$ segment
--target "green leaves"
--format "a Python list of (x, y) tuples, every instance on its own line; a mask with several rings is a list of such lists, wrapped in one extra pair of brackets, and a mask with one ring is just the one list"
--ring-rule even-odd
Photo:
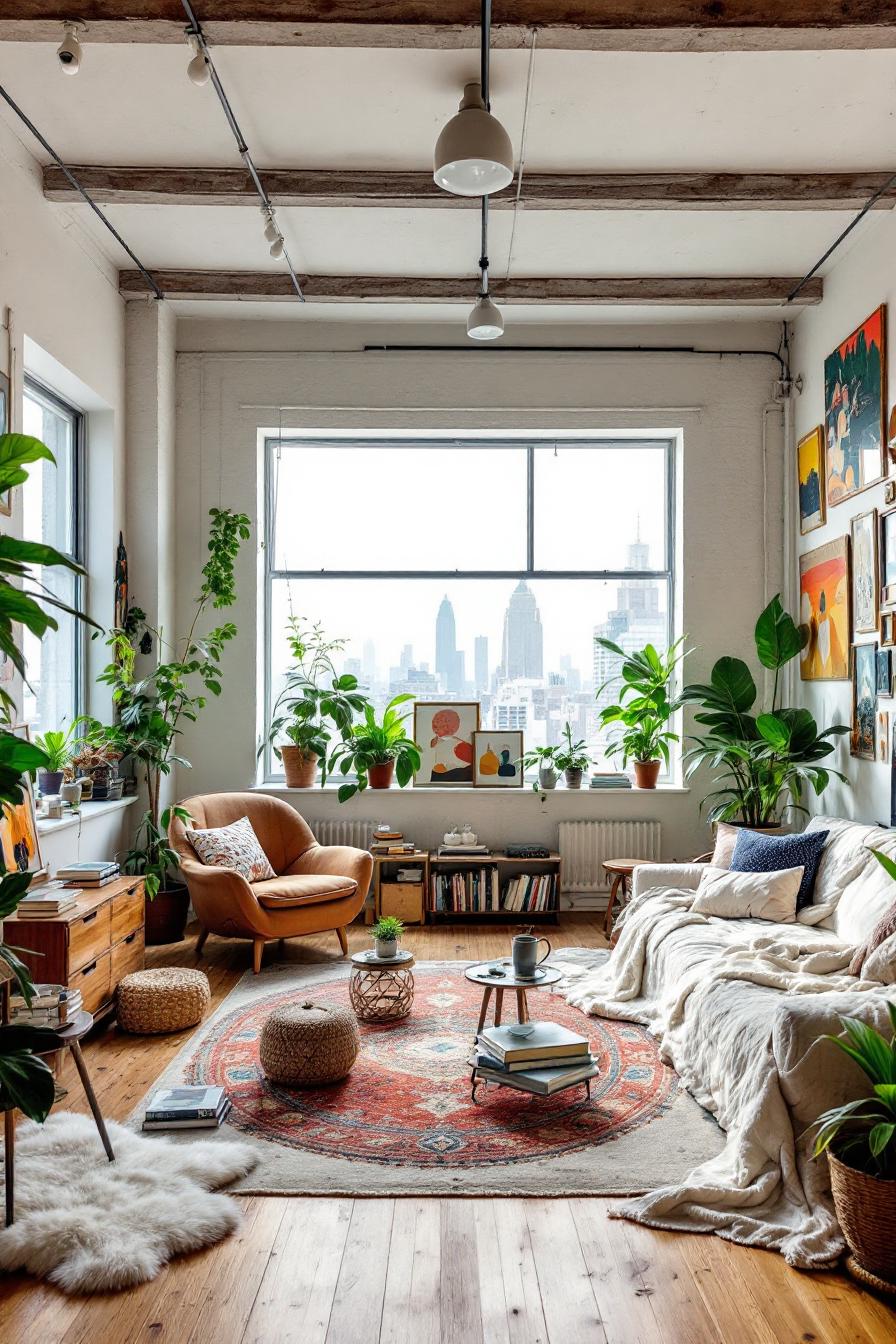
[(42, 1123), (50, 1112), (55, 1099), (55, 1085), (52, 1071), (44, 1060), (33, 1052), (40, 1050), (49, 1053), (60, 1046), (57, 1034), (51, 1030), (17, 1025), (0, 1025), (0, 1109), (18, 1108), (30, 1119)]
[(25, 465), (44, 459), (55, 464), (55, 459), (50, 449), (37, 438), (21, 434), (0, 434), (0, 493), (5, 493), (8, 489), (24, 484), (28, 477), (28, 472), (24, 470)]
[(762, 665), (771, 670), (777, 670), (784, 666), (801, 652), (808, 640), (808, 630), (797, 627), (790, 615), (783, 610), (779, 595), (776, 595), (761, 614), (755, 628), (755, 639), (757, 654)]
[(871, 851), (874, 856), (891, 878), (896, 882), (896, 862), (881, 851), (872, 848)]
[(848, 1157), (849, 1163), (876, 1176), (891, 1178), (896, 1176), (896, 1006), (891, 999), (887, 1004), (893, 1035), (889, 1042), (871, 1025), (851, 1017), (840, 1017), (848, 1040), (835, 1036), (825, 1037), (858, 1064), (872, 1083), (873, 1094), (827, 1111), (818, 1118), (814, 1152), (816, 1156), (833, 1145), (838, 1155)]

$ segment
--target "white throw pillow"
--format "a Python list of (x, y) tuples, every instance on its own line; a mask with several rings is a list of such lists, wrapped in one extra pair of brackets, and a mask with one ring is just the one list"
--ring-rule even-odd
[(811, 818), (805, 830), (810, 833), (820, 829), (828, 830), (829, 834), (820, 859), (813, 892), (813, 904), (819, 906), (830, 906), (832, 911), (848, 884), (864, 869), (869, 856), (865, 847), (869, 837), (880, 828), (835, 817), (816, 816)]
[[(846, 943), (856, 945), (862, 943), (871, 931), (896, 900), (896, 884), (868, 848), (864, 851), (865, 861), (860, 871), (846, 887), (829, 921), (830, 928)], [(890, 857), (895, 857), (896, 842), (891, 832), (873, 827), (867, 841), (871, 848), (880, 849)]]
[(865, 958), (860, 975), (863, 980), (873, 980), (883, 984), (891, 985), (896, 983), (896, 934), (892, 934)]
[(271, 879), (277, 876), (260, 844), (248, 817), (244, 817), (227, 826), (213, 829), (186, 829), (186, 835), (203, 864), (237, 870), (249, 883)]
[(696, 912), (727, 919), (746, 918), (762, 919), (780, 923), (795, 922), (797, 897), (804, 871), (802, 866), (775, 872), (759, 873), (739, 873), (709, 866), (702, 877), (692, 909)]

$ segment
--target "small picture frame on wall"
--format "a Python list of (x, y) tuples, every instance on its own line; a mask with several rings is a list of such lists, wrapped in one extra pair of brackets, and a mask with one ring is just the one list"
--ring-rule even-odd
[(880, 620), (880, 644), (884, 647), (891, 647), (896, 645), (896, 612), (882, 612)]
[(881, 512), (879, 527), (880, 602), (882, 608), (896, 606), (896, 508)]
[(824, 524), (826, 512), (825, 505), (824, 441), (822, 428), (820, 424), (803, 437), (797, 446), (798, 496), (799, 503), (800, 531), (804, 535)]
[(893, 682), (893, 666), (892, 651), (890, 647), (882, 647), (877, 649), (876, 660), (876, 688), (878, 697), (891, 697)]
[(877, 678), (876, 663), (877, 645), (873, 643), (864, 643), (853, 646), (853, 660), (852, 679), (853, 687), (852, 728), (850, 740), (850, 752), (853, 757), (874, 761), (876, 756), (876, 690)]
[(878, 525), (878, 510), (872, 509), (865, 513), (854, 516), (851, 521), (852, 599), (853, 626), (854, 634), (877, 633), (879, 608)]
[(890, 724), (891, 716), (889, 710), (877, 710), (877, 760), (882, 763), (887, 763), (889, 756)]
[(523, 750), (523, 731), (484, 730), (473, 734), (474, 758), (474, 783), (476, 787), (489, 788), (522, 788), (524, 773), (522, 762)]
[[(11, 428), (10, 411), (11, 406), (10, 393), (10, 381), (6, 374), (0, 372), (0, 435), (10, 432)], [(0, 514), (7, 516), (12, 516), (12, 492), (11, 488), (0, 495)]]
[(887, 475), (886, 426), (886, 306), (881, 304), (824, 360), (826, 498), (828, 508), (842, 502)]

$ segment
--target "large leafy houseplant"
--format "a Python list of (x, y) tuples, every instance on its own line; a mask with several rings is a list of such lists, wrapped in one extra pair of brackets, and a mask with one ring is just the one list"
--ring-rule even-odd
[(333, 656), (345, 648), (345, 639), (328, 639), (321, 625), (293, 616), (288, 621), (287, 638), (293, 660), (282, 689), (273, 707), (267, 733), (259, 749), (259, 755), (271, 744), (275, 755), (283, 761), (288, 787), (301, 787), (312, 783), (319, 763), (322, 785), (326, 783), (328, 759), (334, 727), (342, 738), (349, 730), (356, 714), (363, 713), (368, 701), (358, 689), (358, 679), (352, 674), (338, 674), (333, 662)]
[(780, 672), (803, 648), (809, 635), (783, 609), (779, 596), (775, 596), (759, 617), (755, 629), (756, 654), (762, 667), (775, 674), (769, 708), (755, 712), (758, 690), (748, 665), (736, 657), (724, 656), (713, 665), (709, 683), (685, 686), (680, 702), (697, 706), (695, 720), (705, 731), (694, 735), (685, 757), (687, 779), (703, 764), (716, 771), (713, 782), (719, 786), (706, 799), (710, 821), (739, 822), (752, 827), (777, 825), (785, 807), (801, 808), (802, 790), (808, 784), (819, 797), (833, 777), (845, 781), (845, 777), (825, 763), (835, 748), (831, 739), (850, 731), (839, 723), (820, 732), (810, 711), (780, 705)]
[(355, 771), (356, 781), (343, 783), (337, 791), (340, 804), (367, 788), (389, 788), (393, 771), (400, 787), (407, 785), (420, 767), (420, 752), (415, 742), (407, 734), (404, 727), (408, 716), (397, 713), (397, 706), (414, 698), (412, 694), (406, 693), (393, 698), (383, 712), (382, 721), (378, 722), (372, 705), (366, 703), (361, 721), (352, 725), (331, 754), (330, 771), (337, 767), (343, 776)]
[(673, 685), (679, 666), (689, 651), (682, 648), (685, 639), (683, 635), (661, 655), (651, 643), (638, 651), (626, 652), (615, 642), (601, 637), (595, 638), (597, 644), (620, 659), (618, 671), (599, 688), (598, 695), (609, 686), (620, 683), (618, 703), (605, 707), (600, 713), (601, 726), (618, 725), (619, 733), (606, 747), (606, 756), (621, 755), (623, 768), (632, 759), (637, 775), (639, 767), (651, 767), (642, 774), (649, 787), (655, 785), (660, 761), (670, 764), (670, 743), (679, 741), (679, 734), (668, 726), (682, 702), (673, 693)]
[[(182, 808), (161, 808), (162, 780), (179, 764), (189, 768), (190, 763), (176, 751), (184, 726), (197, 720), (209, 697), (221, 695), (221, 660), (226, 644), (236, 636), (236, 626), (230, 621), (214, 626), (205, 636), (196, 633), (207, 611), (230, 607), (236, 599), (234, 565), (241, 543), (250, 537), (250, 523), (247, 515), (227, 509), (211, 508), (208, 553), (191, 623), (185, 637), (168, 643), (162, 631), (148, 625), (144, 617), (110, 633), (108, 642), (114, 657), (98, 679), (111, 687), (120, 722), (108, 728), (94, 720), (85, 734), (96, 748), (111, 740), (139, 763), (147, 790), (148, 806), (123, 865), (126, 871), (144, 876), (146, 897), (151, 901), (170, 881), (169, 875), (177, 866), (177, 857), (167, 839), (167, 828), (173, 814), (188, 819)], [(137, 676), (137, 650), (147, 637), (155, 651), (155, 665), (146, 675)]]

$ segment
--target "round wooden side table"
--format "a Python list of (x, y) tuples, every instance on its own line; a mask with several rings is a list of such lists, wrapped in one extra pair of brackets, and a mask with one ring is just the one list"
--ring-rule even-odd
[(654, 861), (639, 859), (620, 858), (603, 861), (602, 866), (604, 870), (612, 879), (610, 894), (604, 920), (604, 933), (608, 938), (612, 932), (614, 908), (618, 895), (620, 906), (624, 906), (629, 898), (628, 883), (634, 868)]
[[(541, 966), (535, 978), (522, 979), (515, 976), (511, 959), (500, 959), (489, 962), (481, 963), (468, 967), (464, 973), (466, 979), (483, 987), (482, 1005), (476, 1032), (477, 1038), (484, 1027), (492, 994), (495, 994), (494, 1015), (494, 1026), (501, 1026), (504, 990), (515, 991), (518, 1022), (522, 1023), (530, 1021), (526, 991), (546, 987), (554, 984), (561, 979), (561, 972), (548, 965)], [(504, 974), (498, 975), (492, 973), (493, 966), (499, 968)]]
[(412, 953), (402, 951), (395, 960), (379, 959), (367, 952), (356, 953), (351, 956), (352, 968), (349, 986), (350, 1002), (359, 1020), (370, 1023), (402, 1020), (410, 1014), (414, 997), (414, 980), (412, 969), (415, 959)]

